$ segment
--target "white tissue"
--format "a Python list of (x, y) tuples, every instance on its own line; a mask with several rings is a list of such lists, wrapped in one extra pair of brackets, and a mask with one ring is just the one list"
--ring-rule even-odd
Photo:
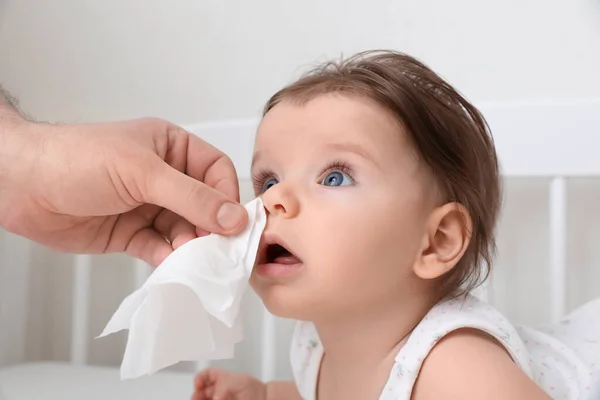
[(261, 199), (257, 198), (245, 205), (249, 218), (248, 225), (242, 233), (233, 237), (226, 237), (214, 234), (192, 240), (178, 248), (159, 265), (142, 287), (125, 298), (99, 337), (105, 336), (123, 329), (130, 329), (121, 369), (121, 379), (129, 379), (152, 373), (179, 362), (228, 358), (232, 357), (234, 344), (242, 340), (241, 316), (239, 315), (240, 303), (254, 265), (261, 236), (266, 224), (266, 216)]

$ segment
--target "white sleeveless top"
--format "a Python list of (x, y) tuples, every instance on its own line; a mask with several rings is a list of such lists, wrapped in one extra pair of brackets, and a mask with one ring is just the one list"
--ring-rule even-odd
[[(495, 309), (470, 294), (461, 298), (443, 302), (432, 308), (411, 334), (395, 358), (395, 362), (379, 400), (410, 400), (412, 391), (423, 361), (436, 343), (448, 333), (461, 328), (471, 328), (483, 331), (494, 337), (508, 352), (519, 367), (554, 399), (580, 400), (589, 398), (591, 370), (575, 353), (558, 340), (544, 333), (524, 328), (517, 328), (510, 324), (508, 320)], [(323, 349), (314, 325), (309, 322), (298, 322), (293, 336), (291, 352), (291, 364), (295, 380), (303, 400), (316, 400), (316, 389)]]

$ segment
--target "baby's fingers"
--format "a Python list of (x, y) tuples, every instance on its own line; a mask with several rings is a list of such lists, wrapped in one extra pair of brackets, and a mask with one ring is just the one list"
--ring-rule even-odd
[(214, 385), (207, 385), (200, 389), (196, 389), (194, 393), (191, 398), (191, 400), (213, 400), (214, 398)]
[(195, 376), (194, 381), (194, 386), (195, 390), (199, 392), (203, 392), (206, 388), (211, 386), (214, 385), (214, 378), (212, 378), (210, 373), (208, 370), (200, 373)]
[(214, 400), (215, 398), (215, 387), (213, 386), (208, 386), (204, 391), (204, 393), (205, 399), (210, 400)]
[(191, 397), (191, 399), (189, 400), (212, 400), (212, 397), (206, 395), (205, 392), (206, 391), (195, 391)]

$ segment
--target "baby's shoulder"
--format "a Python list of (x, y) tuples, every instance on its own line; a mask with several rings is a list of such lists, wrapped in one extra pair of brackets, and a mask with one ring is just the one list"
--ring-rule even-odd
[[(590, 380), (587, 367), (567, 345), (569, 341), (576, 344), (581, 342), (581, 329), (570, 329), (566, 332), (556, 333), (554, 337), (537, 330), (520, 326), (513, 326), (506, 317), (490, 305), (472, 296), (467, 297), (444, 302), (433, 308), (417, 327), (407, 344), (401, 351), (405, 369), (419, 371), (411, 377), (417, 395), (411, 399), (416, 400), (447, 396), (448, 390), (468, 388), (468, 393), (461, 393), (457, 398), (493, 398), (493, 390), (501, 390), (503, 398), (517, 398), (548, 399), (546, 392), (564, 398), (581, 398), (580, 394), (590, 390)], [(506, 393), (504, 386), (515, 393)]]
[(445, 384), (454, 385), (464, 378), (470, 382), (483, 374), (490, 373), (495, 370), (505, 368), (506, 372), (518, 376), (531, 377), (531, 361), (516, 329), (502, 314), (488, 304), (471, 295), (440, 302), (430, 310), (415, 328), (397, 355), (395, 368), (399, 373), (391, 377), (390, 386), (397, 387), (399, 392), (410, 390), (420, 381), (419, 387), (434, 390), (445, 388)]
[(547, 399), (546, 395), (531, 380), (531, 360), (517, 330), (504, 315), (490, 305), (471, 295), (468, 295), (442, 302), (433, 307), (417, 327), (400, 353), (410, 359), (419, 372), (414, 384), (413, 400), (436, 398), (494, 398), (509, 385), (511, 393), (503, 393), (503, 398)]
[(444, 398), (453, 399), (509, 398), (514, 399), (549, 399), (546, 393), (540, 389), (514, 361), (504, 344), (500, 343), (498, 339), (480, 329), (467, 327), (461, 327), (445, 334), (430, 350), (423, 361), (413, 388), (411, 399), (416, 400)]
[(408, 347), (413, 352), (428, 352), (437, 342), (443, 338), (462, 336), (464, 332), (471, 332), (463, 336), (467, 338), (476, 339), (472, 332), (478, 332), (480, 336), (491, 339), (515, 360), (518, 366), (531, 376), (531, 361), (528, 356), (525, 345), (522, 340), (516, 327), (502, 314), (489, 304), (471, 295), (467, 295), (459, 298), (444, 301), (434, 306), (418, 325), (409, 339)]

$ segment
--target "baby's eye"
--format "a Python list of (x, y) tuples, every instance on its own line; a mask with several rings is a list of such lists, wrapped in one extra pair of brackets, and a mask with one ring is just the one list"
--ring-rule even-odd
[(352, 184), (352, 180), (346, 175), (338, 171), (334, 171), (327, 174), (325, 178), (323, 179), (322, 184), (326, 186), (346, 186)]
[(262, 189), (262, 193), (266, 192), (268, 189), (277, 184), (277, 180), (274, 178), (270, 178), (272, 179), (268, 179), (263, 185)]

